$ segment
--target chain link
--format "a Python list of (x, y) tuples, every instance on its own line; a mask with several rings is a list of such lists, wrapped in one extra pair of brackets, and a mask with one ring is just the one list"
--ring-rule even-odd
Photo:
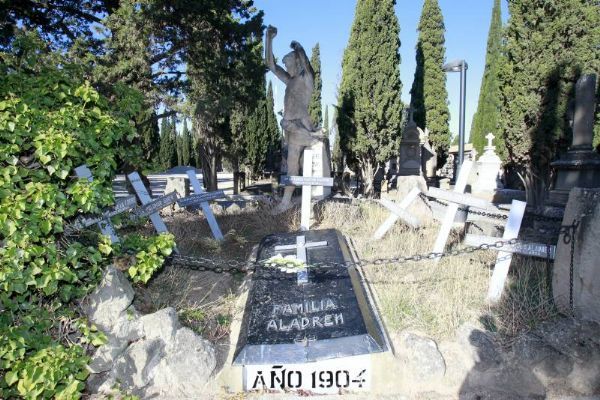
[[(449, 257), (453, 257), (465, 254), (470, 254), (479, 251), (492, 249), (496, 250), (501, 248), (506, 245), (513, 245), (519, 242), (516, 238), (507, 240), (499, 240), (491, 244), (482, 244), (478, 246), (470, 246), (445, 252), (433, 252), (408, 256), (404, 256), (385, 258), (379, 258), (355, 262), (347, 261), (342, 263), (330, 262), (311, 263), (309, 267), (314, 268), (325, 269), (375, 266), (386, 265), (399, 265), (414, 262), (429, 261)], [(256, 271), (257, 267), (264, 267), (268, 262), (267, 260), (255, 261), (224, 260), (212, 259), (204, 257), (195, 257), (178, 255), (174, 255), (168, 259), (172, 265), (198, 271), (211, 271), (217, 273), (247, 273)]]

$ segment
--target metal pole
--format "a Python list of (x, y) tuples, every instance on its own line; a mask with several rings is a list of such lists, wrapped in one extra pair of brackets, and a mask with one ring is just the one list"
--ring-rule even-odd
[(460, 78), (460, 88), (459, 123), (459, 141), (458, 164), (458, 169), (457, 173), (459, 172), (461, 167), (464, 160), (465, 123), (466, 85), (466, 64), (464, 60), (461, 61)]

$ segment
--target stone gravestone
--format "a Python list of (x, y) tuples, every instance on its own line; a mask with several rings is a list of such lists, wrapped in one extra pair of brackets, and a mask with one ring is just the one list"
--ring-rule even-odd
[(412, 110), (409, 110), (409, 117), (410, 119), (402, 133), (400, 148), (400, 160), (398, 175), (403, 176), (419, 176), (421, 173), (421, 152), (420, 133), (414, 120), (413, 119)]
[[(567, 313), (571, 312), (571, 305), (576, 316), (586, 319), (600, 321), (600, 261), (600, 215), (600, 189), (573, 188), (570, 193), (562, 225), (570, 225), (575, 222), (579, 222), (575, 235), (562, 233), (559, 237), (554, 265), (552, 286), (555, 303), (560, 310)], [(571, 269), (571, 256), (573, 261)]]
[(473, 186), (472, 191), (474, 193), (494, 193), (497, 189), (501, 189), (503, 186), (500, 180), (501, 172), (501, 166), (502, 162), (498, 155), (495, 152), (495, 147), (493, 144), (494, 135), (491, 133), (485, 136), (489, 143), (484, 148), (485, 152), (477, 161), (477, 178)]
[[(258, 261), (265, 261), (283, 251), (306, 258), (306, 267), (295, 273), (271, 264), (258, 267), (253, 278), (233, 364), (243, 366), (244, 390), (301, 390), (316, 393), (338, 393), (342, 390), (358, 391), (369, 389), (372, 369), (371, 358), (374, 353), (381, 353), (389, 350), (389, 343), (369, 292), (365, 288), (359, 271), (352, 267), (346, 267), (344, 263), (351, 260), (349, 248), (338, 230), (325, 230), (273, 235), (263, 238), (258, 251)], [(310, 266), (316, 263), (333, 263), (326, 266)], [(306, 274), (306, 279), (300, 279), (302, 274)]]
[[(328, 139), (315, 144), (310, 147), (312, 151), (312, 161), (311, 176), (316, 177), (324, 177), (328, 178), (331, 177), (331, 164), (328, 146)], [(312, 188), (312, 196), (318, 200), (322, 199), (329, 196), (331, 192), (331, 188), (328, 186), (316, 186)]]
[(600, 155), (593, 148), (594, 131), (593, 127), (594, 123), (596, 84), (596, 75), (584, 75), (578, 81), (575, 89), (576, 101), (573, 125), (573, 134), (572, 143), (566, 155), (551, 164), (556, 171), (554, 186), (549, 195), (549, 204), (563, 206), (567, 203), (570, 190), (575, 187), (592, 188), (600, 188)]

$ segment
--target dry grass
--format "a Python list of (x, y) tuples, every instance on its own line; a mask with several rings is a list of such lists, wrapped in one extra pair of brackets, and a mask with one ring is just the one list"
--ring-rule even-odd
[[(480, 251), (471, 254), (442, 259), (438, 264), (428, 261), (414, 262), (398, 265), (369, 266), (365, 268), (365, 275), (378, 296), (382, 315), (389, 330), (394, 331), (410, 328), (427, 334), (436, 339), (451, 337), (458, 326), (468, 321), (497, 332), (509, 339), (556, 315), (551, 303), (545, 263), (535, 262), (530, 258), (514, 257), (507, 289), (500, 304), (492, 308), (484, 300), (496, 254), (492, 251)], [(178, 309), (182, 322), (219, 344), (227, 335), (236, 294), (243, 276), (193, 271), (168, 267), (144, 288), (138, 287), (137, 307), (145, 313), (167, 306), (173, 306)], [(169, 229), (175, 236), (180, 252), (185, 255), (196, 255), (225, 260), (245, 260), (263, 237), (269, 234), (298, 230), (299, 214), (297, 207), (281, 215), (271, 215), (269, 207), (259, 206), (218, 214), (217, 218), (226, 239), (221, 243), (214, 241), (204, 218), (197, 213), (184, 212), (166, 219)], [(429, 253), (432, 247), (440, 225), (430, 219), (421, 229), (413, 230), (398, 222), (382, 240), (373, 240), (373, 233), (388, 215), (387, 211), (376, 203), (363, 201), (346, 204), (329, 201), (318, 205), (316, 229), (336, 228), (350, 238), (360, 258), (364, 260)], [(453, 248), (460, 247), (462, 232), (453, 231), (448, 244)], [(413, 211), (427, 221), (422, 208)]]
[[(461, 324), (470, 321), (497, 332), (509, 339), (556, 315), (550, 299), (551, 295), (547, 281), (546, 264), (529, 258), (515, 256), (502, 302), (493, 308), (485, 300), (490, 277), (497, 253), (493, 251), (479, 251), (474, 253), (453, 257), (444, 258), (437, 264), (431, 261), (412, 262), (396, 265), (369, 266), (365, 268), (365, 274), (378, 296), (382, 313), (389, 330), (415, 329), (438, 339), (450, 337)], [(427, 223), (418, 230), (412, 230), (398, 221), (382, 240), (374, 240), (371, 235), (389, 214), (383, 207), (371, 202), (356, 202), (352, 205), (329, 202), (320, 209), (320, 228), (338, 228), (351, 239), (360, 258), (364, 260), (427, 253), (431, 251), (439, 229), (439, 224), (426, 217), (418, 206), (413, 210), (415, 214), (421, 213), (421, 220)], [(453, 229), (448, 242), (450, 247), (459, 249), (462, 232)]]

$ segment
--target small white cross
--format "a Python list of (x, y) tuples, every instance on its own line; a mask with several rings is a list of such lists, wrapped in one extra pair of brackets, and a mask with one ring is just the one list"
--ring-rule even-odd
[(490, 131), (485, 137), (488, 141), (487, 147), (492, 147), (493, 145), (493, 143), (492, 142), (495, 137)]
[(306, 239), (305, 236), (296, 236), (296, 245), (287, 245), (275, 246), (274, 250), (276, 251), (291, 250), (296, 249), (296, 258), (301, 261), (305, 263), (307, 262), (307, 249), (311, 248), (322, 247), (327, 246), (328, 242), (327, 241), (313, 242), (306, 243)]

